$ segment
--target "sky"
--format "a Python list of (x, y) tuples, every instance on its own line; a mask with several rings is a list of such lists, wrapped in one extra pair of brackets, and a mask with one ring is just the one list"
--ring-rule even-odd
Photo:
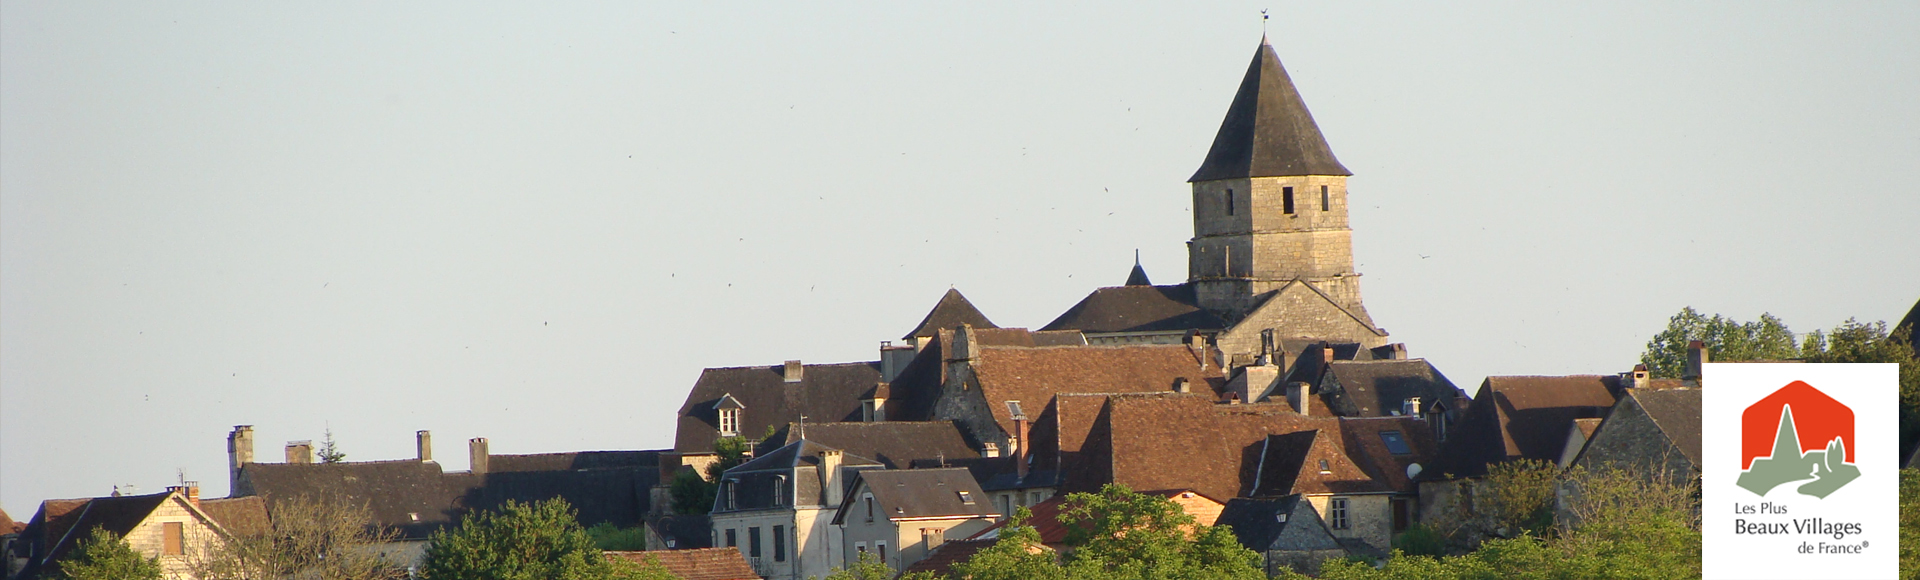
[(283, 442), (333, 436), (350, 461), (412, 458), (414, 431), (431, 430), (444, 468), (466, 469), (464, 440), (487, 436), (495, 454), (671, 447), (673, 414), (703, 367), (874, 360), (880, 343), (909, 331), (948, 287), (958, 288), (998, 325), (1040, 328), (1096, 287), (1122, 284), (1137, 251), (1156, 283), (1181, 282), (1191, 225), (1189, 185), (1262, 34), (1261, 9), (1273, 11), (1266, 31), (1351, 179), (1353, 241), (1367, 307), (1375, 321), (1470, 392), (1488, 375), (1614, 373), (1631, 368), (1650, 336), (1683, 306), (1748, 320), (1770, 312), (1801, 333), (1858, 319), (1897, 321), (1920, 295), (1920, 6), (1912, 3), (1087, 3), (123, 3), (0, 1), (0, 507), (25, 520), (42, 500), (201, 481), (209, 498), (227, 493), (225, 435), (235, 424), (255, 425), (259, 458), (277, 462)]

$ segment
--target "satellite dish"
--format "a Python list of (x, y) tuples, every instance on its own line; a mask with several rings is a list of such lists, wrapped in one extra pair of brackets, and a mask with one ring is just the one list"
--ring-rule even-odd
[(1407, 477), (1411, 479), (1415, 477), (1423, 471), (1423, 467), (1417, 463), (1413, 463), (1408, 466), (1406, 470)]

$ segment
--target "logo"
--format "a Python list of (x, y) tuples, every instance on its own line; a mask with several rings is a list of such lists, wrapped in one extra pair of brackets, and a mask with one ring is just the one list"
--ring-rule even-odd
[(1859, 477), (1861, 473), (1855, 462), (1854, 451), (1855, 417), (1852, 409), (1803, 381), (1794, 381), (1746, 408), (1742, 414), (1741, 431), (1742, 472), (1736, 482), (1738, 486), (1763, 497), (1778, 486), (1805, 481), (1794, 489), (1800, 494), (1823, 499)]

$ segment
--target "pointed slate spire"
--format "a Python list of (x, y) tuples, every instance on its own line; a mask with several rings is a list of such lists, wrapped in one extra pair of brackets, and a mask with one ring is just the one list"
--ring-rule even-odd
[(1338, 162), (1281, 63), (1264, 37), (1231, 104), (1202, 167), (1190, 178), (1190, 182), (1252, 177), (1319, 175), (1351, 176), (1350, 172)]
[(950, 288), (916, 328), (901, 339), (908, 340), (918, 337), (934, 336), (941, 328), (952, 328), (961, 324), (969, 324), (976, 328), (999, 328), (986, 317), (955, 289)]
[(1139, 253), (1136, 249), (1136, 262), (1125, 284), (1127, 286), (1150, 286), (1152, 285), (1140, 262)]

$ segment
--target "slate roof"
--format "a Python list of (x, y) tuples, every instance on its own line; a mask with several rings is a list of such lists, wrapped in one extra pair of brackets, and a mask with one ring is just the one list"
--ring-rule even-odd
[(1302, 495), (1293, 494), (1280, 497), (1263, 499), (1241, 498), (1232, 499), (1225, 506), (1216, 525), (1229, 526), (1243, 547), (1262, 553), (1271, 550), (1311, 551), (1318, 550), (1338, 550), (1343, 548), (1327, 529), (1318, 513)]
[[(96, 528), (104, 529), (118, 536), (124, 536), (145, 520), (161, 505), (175, 496), (173, 491), (145, 495), (54, 500), (45, 501), (23, 540), (33, 543), (31, 559), (23, 570), (22, 578), (35, 578), (34, 572), (45, 569), (68, 554)], [(38, 530), (33, 525), (44, 523)]]
[(1178, 331), (1191, 329), (1218, 330), (1229, 326), (1226, 321), (1200, 308), (1190, 284), (1163, 286), (1132, 285), (1097, 289), (1047, 325), (1042, 330), (1078, 330), (1091, 333)]
[(923, 558), (903, 571), (903, 575), (919, 572), (927, 572), (943, 577), (950, 574), (952, 565), (971, 559), (978, 552), (994, 545), (998, 539), (967, 539), (965, 540), (950, 540), (936, 547)]
[[(825, 496), (818, 470), (820, 462), (819, 453), (833, 448), (808, 440), (800, 440), (725, 471), (722, 478), (733, 483), (735, 504), (726, 508), (716, 504), (715, 513), (775, 508), (789, 508), (794, 505), (825, 505)], [(843, 452), (841, 461), (842, 469), (873, 469), (881, 467), (877, 461)], [(773, 503), (775, 485), (782, 485), (781, 477), (791, 478), (792, 496), (779, 505)], [(844, 489), (851, 489), (852, 478), (843, 472), (842, 480)]]
[[(997, 515), (985, 493), (966, 469), (956, 468), (902, 470), (867, 470), (859, 472), (854, 488), (857, 493), (861, 488), (873, 494), (875, 502), (888, 519), (967, 517), (993, 518)], [(843, 523), (848, 513), (858, 502), (844, 502), (833, 520), (836, 525)]]
[(620, 559), (636, 562), (656, 561), (680, 580), (757, 580), (761, 578), (737, 548), (733, 547), (714, 548), (638, 551), (605, 551), (605, 555), (609, 560)]
[(1628, 393), (1645, 411), (1660, 429), (1694, 466), (1702, 465), (1701, 449), (1702, 407), (1701, 391), (1697, 389), (1675, 390), (1633, 390)]
[(619, 468), (643, 468), (658, 469), (661, 450), (645, 450), (641, 451), (590, 451), (532, 454), (490, 454), (487, 469), (488, 473), (543, 471), (560, 471)]
[(1358, 417), (1378, 417), (1398, 414), (1405, 400), (1412, 397), (1421, 397), (1419, 413), (1423, 414), (1436, 403), (1466, 397), (1466, 393), (1457, 387), (1424, 359), (1397, 360), (1335, 361), (1327, 369), (1345, 393), (1332, 397), (1326, 403), (1341, 416)]
[(271, 532), (271, 524), (264, 499), (257, 496), (250, 497), (201, 500), (198, 506), (202, 512), (229, 532), (237, 536), (261, 536)]
[(437, 463), (414, 460), (396, 460), (331, 464), (254, 463), (243, 466), (234, 497), (257, 495), (266, 499), (270, 513), (274, 505), (303, 498), (314, 499), (337, 498), (348, 502), (367, 505), (376, 524), (393, 528), (404, 538), (423, 538), (438, 529), (456, 524), (467, 507), (461, 502), (465, 486), (450, 485)]
[(1129, 287), (1138, 286), (1153, 286), (1143, 267), (1136, 258), (1136, 263), (1133, 267), (1124, 285)]
[(1224, 387), (1225, 380), (1218, 365), (1209, 362), (1204, 369), (1192, 349), (1182, 345), (1129, 345), (1124, 346), (1047, 347), (1027, 348), (981, 346), (977, 360), (973, 360), (973, 372), (991, 413), (1004, 432), (1011, 434), (1016, 431), (1005, 401), (1021, 401), (1028, 409), (1041, 408), (1058, 393), (1171, 393), (1176, 380), (1187, 379), (1193, 391), (1212, 397)]
[(931, 337), (936, 332), (943, 329), (951, 329), (962, 324), (968, 324), (974, 327), (987, 329), (998, 328), (957, 290), (950, 288), (915, 328), (904, 336), (902, 340), (910, 340), (919, 337)]
[[(926, 421), (933, 417), (933, 406), (937, 400), (946, 372), (946, 349), (954, 339), (954, 328), (943, 328), (938, 331), (905, 367), (889, 386), (890, 398), (887, 404), (887, 415), (890, 421)], [(971, 332), (977, 346), (1086, 346), (1085, 336), (1074, 330), (1056, 331), (1032, 331), (1022, 328), (973, 328)]]
[(1352, 175), (1337, 160), (1273, 49), (1263, 40), (1252, 60), (1203, 164), (1188, 181), (1193, 182), (1233, 178), (1310, 175)]
[(835, 422), (860, 420), (861, 396), (881, 380), (880, 370), (877, 361), (833, 364), (806, 364), (800, 382), (786, 383), (784, 365), (705, 369), (678, 412), (675, 451), (683, 453), (711, 453), (713, 441), (719, 437), (718, 416), (712, 404), (729, 394), (742, 403), (740, 430), (744, 436), (759, 437), (770, 427), (778, 427), (806, 415), (808, 421)]
[[(959, 461), (980, 456), (968, 444), (951, 421), (887, 421), (874, 423), (854, 422), (805, 424), (805, 436), (807, 440), (857, 456), (873, 459), (890, 469), (904, 469), (919, 461)], [(784, 436), (767, 441), (781, 447), (800, 441), (800, 434), (795, 425), (789, 424), (784, 430)]]
[(1614, 389), (1619, 381), (1616, 375), (1576, 375), (1572, 376), (1504, 376), (1488, 377), (1468, 410), (1452, 429), (1435, 465), (1424, 471), (1420, 479), (1438, 479), (1450, 476), (1467, 477), (1484, 475), (1488, 464), (1521, 458), (1553, 462), (1559, 459), (1575, 419), (1604, 417), (1615, 402)]

